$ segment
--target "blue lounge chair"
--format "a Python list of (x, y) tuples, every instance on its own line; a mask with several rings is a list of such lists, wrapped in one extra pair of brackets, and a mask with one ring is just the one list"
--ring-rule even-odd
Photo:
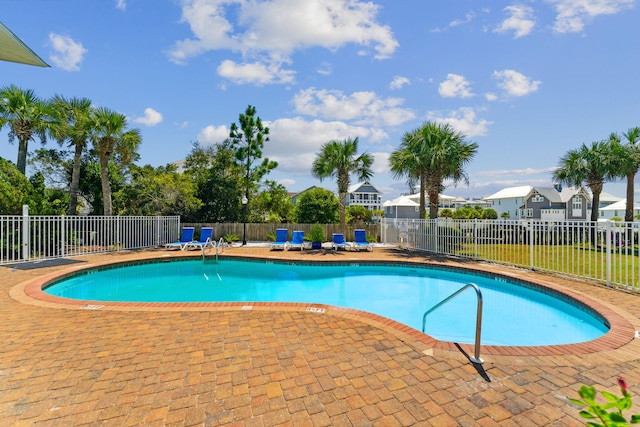
[(190, 249), (204, 249), (208, 247), (215, 247), (215, 242), (213, 239), (213, 227), (202, 227), (199, 238), (199, 240), (195, 241), (191, 241), (187, 243), (184, 248), (185, 250)]
[(183, 250), (188, 243), (193, 241), (194, 233), (194, 227), (183, 227), (181, 237), (179, 241), (167, 243), (165, 246), (166, 249), (177, 248)]
[(299, 248), (302, 251), (304, 248), (304, 231), (293, 231), (292, 239), (289, 245), (289, 249), (295, 248)]
[(345, 241), (344, 238), (344, 234), (340, 233), (333, 233), (333, 238), (332, 247), (334, 250), (338, 250), (342, 248), (342, 249), (347, 250), (351, 249), (351, 244)]
[(362, 229), (354, 230), (354, 235), (355, 239), (353, 247), (357, 250), (365, 249), (369, 251), (373, 251), (373, 246), (367, 241), (366, 236), (366, 230)]
[(288, 229), (277, 229), (276, 232), (275, 241), (270, 244), (270, 250), (278, 249), (287, 250), (289, 246), (289, 242), (287, 241), (288, 233)]

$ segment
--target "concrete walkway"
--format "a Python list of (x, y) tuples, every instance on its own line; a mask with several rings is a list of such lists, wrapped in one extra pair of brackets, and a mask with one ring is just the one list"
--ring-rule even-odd
[[(176, 426), (585, 426), (576, 409), (565, 397), (577, 397), (577, 389), (584, 383), (618, 394), (616, 376), (624, 376), (634, 397), (640, 393), (640, 340), (629, 336), (629, 330), (640, 330), (640, 297), (600, 287), (492, 265), (464, 263), (466, 267), (495, 271), (550, 285), (596, 301), (603, 310), (616, 314), (622, 334), (594, 345), (540, 350), (514, 348), (507, 352), (491, 351), (482, 354), (484, 365), (472, 365), (465, 355), (469, 348), (439, 343), (375, 317), (338, 309), (319, 314), (294, 306), (269, 305), (248, 310), (236, 306), (118, 305), (62, 302), (26, 291), (45, 278), (93, 265), (139, 259), (184, 256), (180, 251), (153, 250), (80, 257), (78, 263), (29, 269), (0, 267), (0, 426), (156, 425)], [(373, 252), (270, 252), (264, 248), (231, 248), (223, 255), (289, 258), (322, 261), (380, 260), (385, 261), (456, 263), (388, 249), (377, 249)], [(640, 412), (640, 396), (628, 414)]]

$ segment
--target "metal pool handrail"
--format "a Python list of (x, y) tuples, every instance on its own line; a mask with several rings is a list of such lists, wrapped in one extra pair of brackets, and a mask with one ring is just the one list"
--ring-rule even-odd
[(471, 287), (476, 291), (477, 299), (477, 313), (476, 320), (475, 343), (474, 356), (469, 359), (474, 363), (481, 364), (485, 362), (480, 357), (480, 349), (482, 318), (482, 309), (483, 303), (481, 291), (477, 285), (473, 283), (469, 283), (464, 286), (426, 311), (423, 316), (422, 330), (423, 334), (425, 331), (426, 319), (427, 315), (445, 303), (449, 301), (468, 288)]

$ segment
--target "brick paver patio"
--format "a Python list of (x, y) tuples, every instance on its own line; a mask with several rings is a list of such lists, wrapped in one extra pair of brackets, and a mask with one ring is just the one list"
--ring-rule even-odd
[[(509, 356), (495, 352), (483, 353), (484, 366), (473, 366), (460, 349), (418, 338), (418, 334), (346, 311), (316, 313), (293, 307), (257, 307), (251, 311), (235, 307), (133, 306), (95, 307), (38, 300), (24, 294), (33, 280), (82, 266), (154, 257), (185, 255), (177, 251), (154, 250), (81, 257), (82, 263), (25, 270), (0, 266), (0, 426), (152, 425), (167, 426), (522, 426), (584, 426), (575, 409), (565, 397), (576, 397), (580, 384), (596, 385), (597, 389), (618, 393), (616, 377), (623, 374), (633, 395), (640, 394), (640, 340), (628, 337), (599, 342), (598, 347), (576, 347), (576, 355), (561, 351), (514, 350)], [(640, 297), (596, 286), (490, 265), (474, 264), (475, 267), (558, 285), (579, 295), (595, 300), (636, 330), (640, 330)], [(232, 248), (224, 255), (279, 257), (325, 261), (375, 260), (430, 261), (427, 257), (398, 251), (377, 249), (373, 252), (273, 252), (260, 248)], [(639, 396), (629, 414), (640, 412)]]

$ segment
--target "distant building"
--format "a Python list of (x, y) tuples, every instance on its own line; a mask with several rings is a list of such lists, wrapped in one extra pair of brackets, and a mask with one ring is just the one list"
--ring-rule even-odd
[(384, 218), (403, 218), (416, 219), (420, 218), (419, 203), (408, 196), (401, 196), (393, 200), (385, 201), (382, 205), (384, 209)]
[(511, 220), (519, 218), (520, 209), (526, 198), (529, 194), (533, 187), (529, 185), (526, 186), (512, 187), (503, 189), (490, 196), (484, 198), (484, 200), (490, 203), (489, 207), (493, 209), (497, 212), (498, 218), (502, 217), (505, 212)]
[(346, 206), (362, 206), (370, 210), (382, 210), (382, 202), (381, 197), (382, 193), (378, 191), (375, 187), (368, 182), (358, 183), (353, 185), (348, 188), (348, 192)]
[(529, 192), (520, 208), (520, 219), (557, 220), (583, 221), (590, 219), (591, 205), (592, 200), (590, 194), (582, 187), (570, 187), (564, 188), (557, 186), (552, 188), (548, 187), (535, 187)]
[[(600, 208), (599, 211), (599, 219), (605, 219), (610, 220), (616, 218), (624, 219), (625, 215), (626, 205), (626, 199), (622, 199), (618, 201)], [(634, 201), (634, 206), (633, 213), (634, 217), (640, 214), (640, 203)]]

